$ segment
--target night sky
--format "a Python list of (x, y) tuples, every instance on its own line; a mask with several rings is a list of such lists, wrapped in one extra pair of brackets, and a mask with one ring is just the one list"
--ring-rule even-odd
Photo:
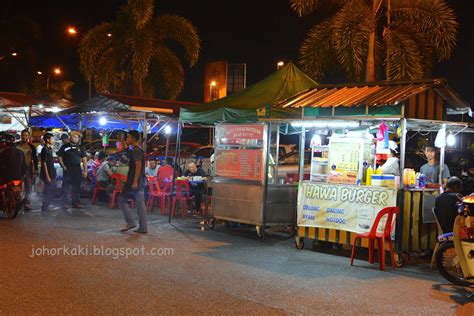
[[(322, 17), (316, 15), (300, 18), (289, 9), (287, 0), (220, 1), (208, 0), (200, 1), (186, 0), (156, 0), (155, 5), (155, 14), (172, 13), (187, 17), (197, 27), (203, 43), (203, 50), (198, 65), (187, 70), (186, 87), (178, 99), (198, 102), (202, 100), (203, 80), (203, 66), (206, 61), (226, 59), (230, 62), (247, 62), (247, 83), (251, 84), (262, 79), (274, 70), (278, 60), (296, 60), (298, 56), (298, 49), (311, 25), (320, 21)], [(77, 49), (79, 38), (69, 38), (65, 32), (68, 25), (75, 25), (81, 33), (101, 22), (113, 20), (119, 6), (126, 3), (126, 0), (83, 1), (85, 0), (65, 1), (3, 0), (0, 9), (1, 16), (16, 15), (27, 15), (40, 24), (43, 34), (42, 47), (38, 47), (41, 63), (47, 67), (59, 64), (64, 70), (64, 77), (75, 82), (74, 96), (76, 102), (87, 99), (87, 87), (79, 71)], [(437, 66), (433, 77), (446, 77), (453, 88), (474, 105), (474, 90), (472, 86), (474, 74), (474, 38), (474, 21), (472, 0), (450, 0), (450, 5), (455, 9), (460, 25), (457, 50), (450, 61)]]

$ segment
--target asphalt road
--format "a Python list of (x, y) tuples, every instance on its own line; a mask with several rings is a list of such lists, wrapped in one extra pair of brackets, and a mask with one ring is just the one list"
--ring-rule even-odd
[[(49, 314), (53, 313), (82, 314), (200, 314), (330, 314), (474, 315), (474, 298), (467, 297), (471, 291), (449, 285), (425, 264), (382, 272), (365, 261), (357, 260), (356, 267), (350, 267), (348, 257), (311, 250), (297, 251), (286, 234), (273, 234), (264, 242), (258, 241), (253, 230), (231, 229), (219, 223), (213, 231), (200, 231), (197, 219), (175, 219), (170, 225), (167, 216), (149, 214), (149, 235), (123, 234), (117, 230), (124, 224), (120, 210), (96, 206), (84, 209), (64, 213), (59, 210), (46, 214), (36, 211), (21, 214), (14, 220), (0, 219), (0, 314)], [(92, 255), (93, 251), (102, 251), (101, 255)], [(125, 257), (127, 251), (136, 253)]]

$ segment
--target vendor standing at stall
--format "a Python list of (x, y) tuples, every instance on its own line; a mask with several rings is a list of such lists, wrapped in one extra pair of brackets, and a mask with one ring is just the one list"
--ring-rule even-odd
[(394, 141), (390, 141), (389, 143), (389, 147), (390, 153), (389, 151), (388, 157), (385, 163), (380, 167), (382, 171), (382, 174), (392, 175), (396, 176), (400, 176), (400, 173), (399, 160), (396, 155), (397, 155), (398, 151), (397, 150), (398, 146), (397, 145)]
[[(437, 156), (438, 154), (436, 148), (433, 146), (425, 146), (424, 153), (428, 161), (428, 162), (421, 167), (420, 173), (426, 175), (426, 182), (430, 184), (438, 184), (439, 182), (440, 168), (440, 164)], [(442, 178), (444, 183), (446, 183), (448, 178), (450, 178), (450, 172), (448, 166), (444, 163), (443, 170)]]
[[(71, 190), (72, 204), (72, 208), (81, 208), (79, 197), (81, 185), (81, 177), (87, 178), (87, 161), (85, 153), (80, 145), (80, 138), (81, 134), (78, 132), (71, 132), (70, 143), (63, 144), (57, 154), (59, 158), (59, 162), (64, 171), (63, 182), (63, 208), (67, 208), (69, 192)], [(82, 163), (82, 173), (81, 170), (81, 161)]]

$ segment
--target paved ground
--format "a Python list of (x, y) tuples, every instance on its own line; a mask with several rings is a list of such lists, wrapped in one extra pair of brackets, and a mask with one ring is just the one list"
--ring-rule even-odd
[[(382, 273), (365, 261), (357, 261), (357, 267), (350, 267), (347, 257), (308, 250), (299, 251), (294, 248), (292, 240), (285, 234), (271, 236), (263, 243), (256, 239), (254, 232), (242, 230), (229, 230), (223, 225), (217, 225), (214, 231), (200, 231), (197, 219), (175, 220), (170, 226), (167, 217), (154, 214), (149, 215), (149, 235), (121, 234), (118, 230), (123, 224), (121, 211), (95, 206), (65, 214), (58, 210), (47, 214), (36, 212), (20, 214), (16, 220), (0, 220), (0, 314), (46, 313), (103, 314), (107, 313), (186, 314), (368, 314), (443, 315), (451, 314), (473, 315), (474, 298), (467, 298), (467, 290), (449, 285), (424, 264)], [(122, 248), (135, 249), (143, 246), (149, 255), (114, 258), (110, 256), (72, 255), (81, 247), (91, 250), (95, 247), (107, 251), (118, 251)], [(55, 248), (66, 249), (70, 255), (52, 255)], [(37, 252), (48, 249), (51, 255), (33, 256), (33, 250)], [(162, 255), (150, 255), (150, 251), (160, 251)]]

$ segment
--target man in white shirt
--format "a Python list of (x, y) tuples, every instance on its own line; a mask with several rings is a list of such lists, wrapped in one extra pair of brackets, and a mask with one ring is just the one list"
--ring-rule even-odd
[(146, 177), (147, 176), (157, 177), (157, 175), (159, 167), (156, 160), (150, 160), (149, 163), (148, 167), (145, 170)]

